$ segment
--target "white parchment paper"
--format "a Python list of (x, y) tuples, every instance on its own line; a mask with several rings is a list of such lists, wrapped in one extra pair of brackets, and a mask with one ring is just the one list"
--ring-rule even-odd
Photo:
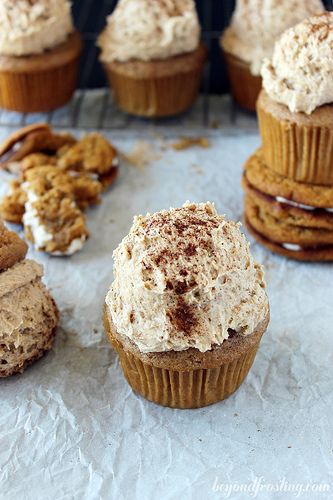
[[(251, 372), (237, 393), (224, 402), (199, 410), (175, 410), (159, 407), (134, 394), (124, 379), (116, 355), (105, 339), (101, 318), (104, 297), (112, 278), (112, 251), (128, 231), (134, 214), (180, 205), (186, 201), (214, 201), (219, 211), (234, 219), (242, 218), (242, 194), (240, 183), (243, 162), (259, 144), (259, 134), (222, 130), (198, 132), (211, 140), (210, 149), (193, 148), (179, 152), (168, 149), (160, 152), (161, 158), (141, 170), (121, 161), (119, 180), (105, 196), (100, 206), (87, 212), (91, 237), (82, 252), (70, 258), (51, 258), (31, 250), (29, 255), (45, 265), (45, 282), (52, 290), (61, 312), (61, 322), (54, 350), (26, 371), (23, 375), (0, 381), (0, 499), (136, 499), (295, 498), (299, 490), (291, 491), (286, 488), (309, 488), (300, 498), (333, 498), (333, 294), (332, 265), (297, 263), (274, 255), (253, 242), (252, 250), (257, 260), (265, 265), (271, 308), (271, 322)], [(129, 152), (138, 138), (150, 141), (159, 149), (159, 142), (149, 131), (137, 133), (124, 130), (107, 135), (122, 152)], [(1, 194), (5, 191), (9, 174), (1, 173)], [(170, 143), (172, 134), (168, 128)]]

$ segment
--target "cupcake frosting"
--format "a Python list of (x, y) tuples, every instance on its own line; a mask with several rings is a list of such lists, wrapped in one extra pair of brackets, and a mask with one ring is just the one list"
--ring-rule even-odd
[(203, 352), (210, 350), (213, 345), (222, 343), (232, 333), (251, 334), (268, 313), (268, 301), (261, 267), (254, 262), (249, 250), (249, 246), (238, 225), (218, 215), (212, 203), (200, 204), (187, 203), (181, 208), (136, 217), (129, 233), (114, 252), (114, 268), (115, 278), (106, 298), (112, 320), (119, 334), (129, 337), (142, 352), (182, 351), (193, 346)]
[(0, 54), (11, 56), (22, 56), (41, 53), (62, 43), (73, 30), (71, 14), (71, 3), (67, 0), (2, 0), (0, 3)]
[(264, 57), (271, 57), (276, 39), (286, 30), (306, 18), (323, 12), (324, 8), (321, 0), (237, 0), (236, 8), (232, 18), (231, 23), (224, 33), (222, 39), (222, 46), (225, 51), (250, 64), (251, 73), (259, 76), (262, 63)]
[(197, 14), (193, 0), (120, 0), (112, 14), (107, 18), (107, 25), (99, 39), (98, 43), (101, 48), (101, 61), (106, 62), (118, 61), (124, 62), (134, 59), (146, 61), (157, 59), (165, 59), (172, 56), (193, 51), (199, 46), (200, 28)]
[(49, 293), (46, 289), (41, 280), (43, 273), (43, 267), (31, 260), (25, 260), (18, 263), (11, 268), (0, 273), (0, 344), (2, 338), (10, 338), (14, 346), (17, 347), (31, 341), (31, 335), (34, 331), (39, 332), (44, 327), (46, 320), (51, 321), (55, 325), (57, 321), (57, 312)]
[(291, 112), (302, 112), (310, 114), (321, 105), (333, 102), (333, 87), (332, 83), (333, 67), (333, 13), (327, 12), (304, 21), (284, 33), (276, 44), (272, 60), (265, 59), (262, 70), (263, 85), (270, 98), (287, 106)]

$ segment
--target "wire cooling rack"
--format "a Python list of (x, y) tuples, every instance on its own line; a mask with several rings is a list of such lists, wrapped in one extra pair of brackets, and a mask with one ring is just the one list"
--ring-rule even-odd
[[(130, 129), (134, 130), (147, 127), (147, 123), (153, 127), (166, 126), (181, 128), (205, 127), (209, 126), (224, 127), (237, 126), (241, 128), (252, 129), (257, 126), (253, 116), (242, 111), (232, 101), (228, 93), (228, 83), (223, 60), (221, 56), (219, 45), (219, 39), (224, 28), (228, 25), (236, 0), (195, 0), (202, 28), (202, 37), (204, 42), (209, 49), (210, 56), (205, 68), (199, 99), (190, 111), (178, 117), (160, 120), (146, 120), (132, 117), (120, 111), (114, 103), (101, 65), (98, 59), (99, 51), (96, 45), (96, 39), (104, 27), (106, 16), (112, 12), (117, 0), (73, 0), (73, 13), (75, 25), (82, 35), (84, 42), (84, 50), (82, 55), (78, 88), (71, 102), (65, 107), (52, 112), (41, 114), (22, 114), (7, 112), (0, 109), (0, 127), (17, 127), (38, 121), (45, 121), (58, 128), (72, 128), (106, 130), (121, 129)], [(324, 0), (326, 7), (332, 11), (332, 0)]]
[[(145, 120), (129, 116), (119, 110), (113, 101), (103, 70), (98, 59), (99, 51), (96, 45), (96, 40), (105, 25), (106, 16), (111, 13), (117, 0), (75, 0), (73, 6), (73, 12), (75, 25), (82, 35), (84, 42), (84, 50), (82, 56), (78, 88), (71, 102), (63, 108), (48, 113), (38, 114), (21, 114), (0, 110), (0, 126), (7, 127), (17, 127), (38, 121), (45, 121), (58, 128), (104, 129), (138, 129), (146, 127), (148, 123), (153, 126), (168, 126), (186, 128), (226, 125), (237, 121), (238, 111), (231, 101), (229, 96), (215, 96), (211, 92), (226, 92), (228, 88), (218, 41), (224, 26), (228, 24), (234, 5), (234, 0), (197, 0), (197, 7), (203, 31), (202, 37), (210, 52), (210, 58), (205, 68), (199, 99), (193, 108), (189, 112), (175, 118), (159, 120)], [(249, 124), (253, 122), (253, 118), (249, 117)]]

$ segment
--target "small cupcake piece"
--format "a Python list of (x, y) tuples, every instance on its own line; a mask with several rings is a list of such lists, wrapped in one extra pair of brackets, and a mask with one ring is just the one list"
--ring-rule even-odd
[(258, 112), (264, 158), (267, 165), (276, 172), (299, 182), (333, 186), (333, 88), (332, 84), (333, 62), (333, 13), (325, 13), (305, 21), (284, 33), (276, 45), (272, 61), (265, 59), (262, 70), (264, 90), (258, 101)]
[(74, 30), (71, 17), (71, 6), (69, 0), (2, 0), (0, 4), (0, 107), (21, 112), (38, 112), (47, 111), (62, 106), (70, 100), (75, 89), (78, 70), (79, 59), (82, 48), (80, 35)]
[(43, 270), (42, 266), (31, 260), (24, 260), (27, 246), (16, 234), (8, 231), (1, 222), (0, 227), (0, 322), (1, 326), (0, 333), (0, 378), (23, 372), (25, 367), (40, 357), (52, 347), (59, 317), (58, 311), (54, 301), (42, 282)]
[(269, 306), (261, 267), (253, 261), (248, 244), (238, 225), (217, 214), (213, 204), (188, 204), (180, 208), (136, 217), (129, 233), (114, 252), (115, 266), (115, 279), (107, 295), (104, 318), (107, 335), (118, 354), (127, 380), (134, 390), (155, 403), (176, 408), (193, 408), (205, 406), (226, 398), (236, 390), (245, 378), (254, 360), (261, 338), (267, 327), (269, 319)]
[(237, 0), (236, 7), (230, 26), (226, 29), (221, 38), (221, 46), (227, 66), (232, 93), (235, 100), (240, 106), (254, 112), (257, 98), (261, 89), (262, 81), (260, 74), (261, 66), (264, 58), (272, 55), (275, 42), (284, 31), (306, 18), (323, 12), (324, 8), (321, 0)]
[(160, 117), (179, 114), (192, 105), (198, 94), (203, 67), (207, 56), (207, 51), (200, 43), (200, 25), (193, 0), (171, 0), (167, 2), (158, 2), (154, 0), (119, 0), (114, 12), (108, 17), (107, 26), (100, 37), (98, 43), (101, 49), (101, 60), (104, 66), (117, 103), (127, 112), (136, 115), (150, 117)]

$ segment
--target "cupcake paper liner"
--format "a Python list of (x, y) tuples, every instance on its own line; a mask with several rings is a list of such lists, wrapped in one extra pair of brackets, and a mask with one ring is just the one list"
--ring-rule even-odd
[(76, 87), (81, 49), (80, 36), (76, 33), (70, 37), (69, 41), (60, 47), (40, 55), (24, 57), (13, 57), (0, 60), (0, 107), (6, 109), (25, 113), (49, 111), (64, 105), (71, 99)]
[(118, 354), (125, 377), (132, 388), (146, 399), (160, 405), (175, 408), (183, 409), (200, 408), (221, 401), (235, 392), (244, 380), (252, 365), (256, 355), (262, 335), (266, 328), (260, 330), (257, 340), (252, 346), (240, 353), (238, 357), (229, 362), (225, 362), (218, 367), (206, 368), (195, 368), (191, 370), (179, 370), (163, 368), (146, 362), (125, 347), (114, 334), (107, 312), (105, 312), (104, 321), (106, 332), (109, 340)]
[(232, 95), (236, 103), (240, 105), (243, 108), (249, 111), (256, 111), (256, 102), (262, 87), (262, 76), (254, 75), (250, 72), (250, 65), (236, 57), (222, 50), (226, 64), (226, 67), (229, 79)]
[(289, 121), (280, 120), (258, 103), (258, 114), (260, 131), (262, 140), (262, 147), (263, 153), (267, 166), (279, 174), (299, 182), (323, 185), (333, 185), (333, 128), (315, 125), (311, 126)]
[[(127, 113), (144, 117), (165, 117), (180, 114), (190, 107), (195, 101), (199, 91), (203, 67), (208, 51), (201, 45), (194, 53), (176, 57), (163, 61), (156, 61), (144, 62), (138, 61), (126, 63), (110, 63), (104, 65), (107, 76), (117, 104)], [(184, 68), (180, 65), (184, 60)], [(135, 67), (136, 71), (131, 69)]]

